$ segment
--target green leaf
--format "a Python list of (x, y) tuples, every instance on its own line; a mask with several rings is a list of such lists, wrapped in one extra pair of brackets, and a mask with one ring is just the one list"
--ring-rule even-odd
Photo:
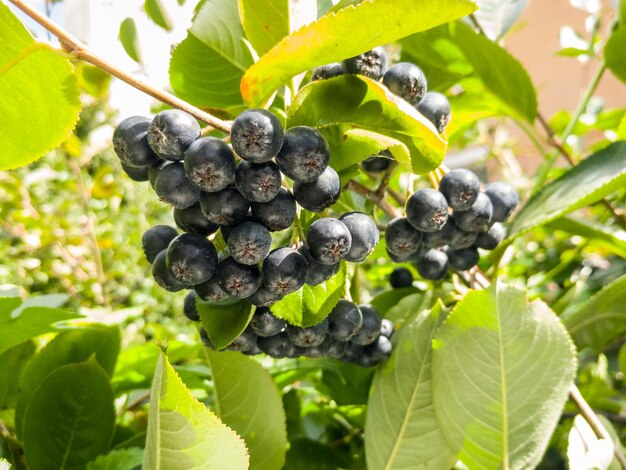
[(14, 347), (0, 355), (0, 364), (3, 364), (0, 368), (0, 410), (8, 408), (15, 408), (19, 389), (19, 380), (17, 380), (25, 366), (35, 352), (36, 347), (33, 341), (27, 341)]
[(373, 306), (385, 317), (387, 316), (387, 312), (399, 304), (400, 301), (413, 294), (419, 294), (420, 290), (415, 287), (404, 287), (402, 288), (396, 288), (384, 291), (373, 298), (370, 303)]
[(214, 388), (214, 409), (219, 418), (243, 438), (250, 453), (250, 470), (279, 470), (283, 468), (287, 446), (285, 416), (280, 393), (270, 374), (255, 360), (237, 352), (215, 352), (207, 349), (207, 357), (211, 368)]
[(323, 283), (315, 286), (310, 286), (305, 284), (302, 288), (288, 295), (270, 307), (271, 312), (276, 316), (287, 320), (290, 324), (307, 327), (317, 324), (326, 318), (337, 303), (343, 296), (347, 289), (347, 264), (342, 262), (341, 267), (338, 273)]
[(290, 0), (238, 0), (240, 19), (247, 38), (260, 56), (267, 52), (284, 37), (290, 34)]
[(198, 312), (201, 319), (202, 325), (213, 344), (218, 350), (223, 349), (227, 346), (244, 331), (254, 314), (254, 310), (251, 304), (244, 300), (241, 300), (233, 304), (225, 305), (217, 305), (206, 302), (197, 297), (196, 303)]
[(586, 218), (578, 217), (566, 216), (551, 222), (546, 226), (551, 229), (561, 230), (571, 234), (582, 236), (587, 239), (589, 243), (600, 246), (608, 251), (626, 259), (626, 232), (618, 229), (613, 226), (595, 222)]
[(6, 310), (0, 311), (0, 354), (17, 345), (27, 340), (52, 331), (58, 331), (61, 327), (60, 323), (69, 320), (82, 317), (78, 314), (55, 308), (34, 306), (28, 307), (21, 311), (18, 310), (15, 316), (11, 310)]
[(310, 470), (337, 470), (339, 461), (343, 456), (340, 452), (329, 445), (310, 439), (299, 437), (290, 442), (290, 448), (287, 455), (285, 469)]
[(131, 447), (112, 451), (104, 455), (99, 456), (93, 461), (88, 463), (86, 470), (133, 470), (141, 466), (143, 459), (143, 449), (135, 447)]
[(479, 8), (474, 15), (485, 33), (491, 40), (498, 40), (508, 31), (522, 13), (529, 0), (477, 0)]
[(234, 0), (207, 0), (200, 9), (196, 16), (186, 39), (181, 42), (173, 52), (169, 70), (170, 82), (174, 91), (182, 98), (197, 106), (219, 108), (225, 108), (243, 104), (239, 84), (244, 72), (253, 62), (252, 55), (244, 42), (244, 34), (239, 19), (237, 4)]
[(461, 17), (474, 11), (477, 7), (472, 0), (425, 0), (417, 3), (412, 0), (370, 0), (328, 14), (285, 38), (264, 56), (246, 72), (241, 83), (242, 96), (249, 105), (259, 105), (268, 99), (270, 95), (290, 78), (313, 67), (355, 56), (373, 48)]
[[(419, 312), (430, 307), (432, 304), (432, 293), (428, 291), (423, 293), (417, 293), (409, 295), (401, 299), (398, 297), (395, 305), (386, 312), (385, 317), (386, 318), (393, 322), (396, 328), (401, 328), (414, 312)], [(394, 288), (392, 292), (398, 290)]]
[(184, 470), (195, 468), (222, 470), (226, 468), (236, 470), (248, 468), (248, 454), (243, 440), (214, 414), (192, 396), (163, 354), (162, 354), (157, 364), (151, 392), (148, 427), (144, 457), (143, 468), (152, 469)]
[(556, 180), (548, 184), (535, 194), (519, 212), (513, 221), (510, 230), (510, 237), (518, 236), (539, 225), (547, 223), (573, 211), (594, 203), (600, 200), (612, 192), (623, 186), (626, 181), (626, 141), (620, 141), (612, 144), (587, 158)]
[(139, 44), (137, 28), (134, 19), (130, 18), (126, 18), (121, 24), (118, 36), (123, 47), (126, 52), (134, 61), (139, 62), (141, 61), (140, 49)]
[(619, 364), (620, 370), (622, 374), (626, 375), (626, 342), (621, 348), (619, 354)]
[(3, 129), (0, 135), (0, 170), (17, 168), (36, 160), (52, 149), (59, 146), (67, 137), (77, 122), (80, 109), (79, 91), (72, 64), (51, 47), (41, 43), (36, 43), (23, 25), (13, 14), (3, 2), (0, 6), (0, 42), (3, 46), (0, 51), (0, 96), (6, 97), (0, 101), (0, 113), (3, 117)]
[(173, 28), (173, 23), (169, 13), (162, 0), (146, 0), (144, 6), (145, 11), (148, 17), (155, 23), (162, 28), (166, 29), (167, 31), (171, 31)]
[(20, 392), (18, 399), (15, 418), (17, 433), (21, 435), (26, 414), (36, 391), (48, 376), (57, 369), (68, 364), (84, 362), (93, 356), (109, 377), (113, 372), (120, 347), (120, 332), (118, 327), (93, 326), (69, 331), (59, 334), (35, 355), (24, 370), (20, 382)]
[(593, 296), (575, 310), (564, 315), (563, 320), (579, 348), (590, 347), (600, 352), (606, 345), (626, 332), (626, 310), (624, 306), (626, 302), (626, 275), (624, 275), (604, 287)]
[(604, 53), (605, 57), (605, 62), (607, 66), (617, 78), (626, 83), (626, 25), (622, 25), (612, 33), (605, 47)]
[[(443, 159), (446, 151), (446, 143), (430, 122), (405, 101), (394, 96), (381, 84), (368, 78), (349, 75), (344, 75), (333, 79), (317, 81), (305, 86), (295, 98), (289, 110), (287, 118), (287, 128), (302, 125), (315, 127), (325, 132), (339, 132), (344, 140), (347, 131), (351, 129), (364, 129), (393, 138), (397, 155), (402, 155), (407, 150), (398, 151), (398, 141), (405, 145), (411, 155), (411, 167), (405, 158), (398, 160), (416, 173), (424, 173), (437, 167)], [(345, 152), (341, 152), (339, 157), (335, 157), (335, 163), (344, 169), (359, 159), (367, 158), (363, 151), (355, 158), (348, 158), (346, 162), (336, 160), (345, 158)], [(330, 138), (334, 150), (339, 147), (338, 138)], [(361, 138), (368, 137), (360, 133)]]
[(115, 418), (114, 397), (107, 374), (94, 359), (85, 362), (66, 365), (55, 370), (39, 385), (34, 394), (25, 416), (23, 438), (25, 455), (32, 468), (52, 468), (59, 469), (84, 468), (86, 464), (108, 449), (113, 436)]
[(432, 379), (432, 392), (437, 419), (451, 448), (467, 468), (496, 468), (519, 469), (535, 468), (540, 461), (561, 414), (576, 368), (576, 354), (570, 338), (556, 315), (541, 301), (528, 302), (523, 291), (498, 283), (488, 290), (469, 292), (457, 305), (439, 329), (433, 342)]
[(617, 130), (617, 138), (622, 140), (626, 139), (626, 114), (622, 119)]
[[(425, 74), (437, 89), (444, 89), (465, 78), (479, 79), (489, 99), (494, 100), (500, 114), (510, 115), (518, 119), (533, 122), (537, 112), (537, 102), (535, 89), (528, 74), (522, 65), (504, 49), (484, 36), (478, 34), (462, 23), (453, 23), (401, 40), (403, 57), (414, 62), (424, 69)], [(455, 118), (453, 107), (452, 123)]]
[(432, 311), (424, 311), (417, 316), (418, 310), (411, 310), (406, 314), (413, 319), (399, 331), (394, 339), (394, 347), (391, 357), (376, 373), (370, 394), (365, 432), (365, 442), (368, 470), (401, 468), (422, 469), (442, 469), (453, 468), (456, 458), (449, 448), (435, 416), (431, 386), (431, 343), (438, 328), (446, 316), (441, 304), (436, 304)]

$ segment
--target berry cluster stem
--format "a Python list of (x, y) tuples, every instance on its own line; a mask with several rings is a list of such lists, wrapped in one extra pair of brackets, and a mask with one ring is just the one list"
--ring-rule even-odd
[(222, 120), (180, 99), (172, 94), (154, 87), (117, 67), (89, 49), (84, 43), (22, 0), (8, 0), (15, 6), (58, 38), (64, 50), (76, 58), (89, 63), (103, 70), (133, 87), (166, 104), (189, 113), (197, 119), (225, 132), (230, 132), (230, 123)]

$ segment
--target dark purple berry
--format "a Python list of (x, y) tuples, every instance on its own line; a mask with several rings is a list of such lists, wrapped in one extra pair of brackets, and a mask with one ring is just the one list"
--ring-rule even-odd
[(328, 144), (322, 134), (315, 128), (303, 126), (297, 126), (286, 131), (284, 137), (284, 144), (277, 156), (276, 161), (281, 171), (292, 180), (307, 183), (314, 181), (326, 170), (330, 159), (330, 153)]
[(392, 271), (389, 279), (390, 283), (393, 288), (401, 288), (408, 287), (412, 286), (413, 282), (413, 274), (408, 269), (404, 268), (397, 268)]
[(166, 249), (174, 238), (178, 236), (178, 232), (172, 227), (165, 225), (156, 225), (145, 232), (142, 237), (142, 245), (144, 253), (148, 262), (152, 264), (159, 253)]
[(200, 200), (200, 204), (202, 212), (211, 222), (221, 225), (235, 225), (244, 221), (248, 213), (251, 204), (234, 187), (229, 187), (215, 193), (202, 193)]
[(196, 307), (196, 294), (194, 291), (190, 291), (186, 296), (184, 300), (184, 315), (190, 320), (196, 322), (200, 321), (200, 317), (198, 311)]
[(372, 218), (361, 212), (352, 212), (341, 215), (339, 219), (348, 229), (351, 235), (351, 247), (344, 259), (353, 262), (361, 262), (365, 260), (378, 244), (380, 235), (376, 224)]
[(362, 304), (358, 306), (363, 318), (361, 327), (355, 335), (351, 338), (351, 342), (358, 345), (365, 346), (374, 342), (379, 337), (382, 319), (380, 313), (373, 306), (366, 304)]
[(344, 74), (343, 68), (341, 63), (337, 62), (321, 66), (314, 69), (312, 74), (311, 81), (323, 80), (336, 77)]
[(475, 246), (478, 248), (482, 248), (488, 250), (493, 250), (502, 242), (505, 237), (506, 233), (504, 226), (500, 222), (496, 222), (491, 226), (487, 232), (481, 233), (478, 234), (475, 240)]
[(215, 275), (220, 287), (228, 294), (234, 297), (241, 298), (246, 298), (250, 296), (260, 287), (262, 280), (261, 273), (257, 266), (249, 266), (238, 263), (231, 257), (227, 257), (218, 264)]
[(466, 211), (454, 211), (454, 217), (456, 226), (468, 232), (484, 232), (488, 231), (492, 219), (493, 207), (489, 197), (484, 193), (480, 193), (474, 204)]
[(233, 228), (228, 237), (228, 245), (230, 253), (234, 260), (241, 264), (252, 265), (257, 265), (266, 258), (270, 251), (272, 240), (270, 233), (264, 226), (255, 222), (243, 222)]
[(200, 126), (194, 117), (187, 113), (179, 110), (172, 109), (163, 111), (155, 115), (148, 129), (147, 138), (149, 144), (153, 151), (163, 159), (175, 161), (183, 159), (185, 151), (189, 148), (194, 141), (200, 137), (201, 130)]
[(505, 222), (519, 204), (519, 195), (513, 187), (507, 183), (503, 182), (495, 182), (488, 185), (485, 192), (491, 201), (493, 208), (493, 213), (492, 222)]
[(385, 231), (385, 237), (388, 251), (401, 258), (410, 257), (419, 252), (422, 242), (422, 233), (413, 227), (406, 218), (396, 218), (389, 223)]
[(296, 202), (292, 194), (282, 187), (277, 196), (269, 202), (263, 203), (252, 203), (252, 215), (254, 220), (264, 226), (272, 232), (284, 230), (290, 227), (294, 222), (296, 215)]
[(427, 89), (427, 81), (425, 76), (421, 69), (412, 63), (405, 62), (401, 62), (390, 67), (383, 77), (383, 83), (391, 92), (413, 105), (417, 104), (423, 97)]
[(458, 250), (448, 250), (447, 254), (449, 266), (456, 270), (461, 271), (469, 270), (477, 264), (479, 260), (479, 254), (476, 247), (469, 247)]
[(329, 329), (327, 320), (323, 320), (323, 321), (315, 325), (308, 327), (299, 327), (292, 325), (287, 325), (286, 331), (290, 341), (295, 345), (301, 347), (313, 347), (322, 344), (327, 337)]
[(270, 291), (283, 296), (295, 291), (302, 287), (307, 279), (308, 265), (305, 257), (293, 248), (283, 247), (272, 251), (263, 263), (263, 285)]
[(406, 206), (407, 219), (412, 226), (418, 230), (425, 232), (435, 232), (441, 230), (448, 218), (448, 205), (445, 198), (440, 192), (429, 188), (424, 189), (420, 189), (409, 197)]
[(440, 134), (444, 131), (450, 120), (451, 116), (451, 111), (450, 104), (446, 96), (440, 93), (431, 91), (426, 93), (420, 102), (415, 106), (418, 111), (434, 124), (436, 129)]
[(192, 143), (185, 153), (184, 160), (184, 166), (186, 175), (189, 181), (195, 186), (201, 190), (207, 192), (216, 192), (221, 190), (234, 183), (235, 177), (235, 158), (233, 153), (229, 146), (220, 139), (213, 137), (203, 137)]
[(160, 287), (171, 292), (177, 292), (187, 287), (173, 276), (166, 263), (166, 250), (162, 250), (156, 257), (153, 263), (152, 270), (153, 278)]
[(425, 253), (420, 255), (416, 264), (418, 272), (422, 278), (430, 280), (440, 280), (447, 274), (448, 268), (448, 256), (444, 251), (436, 249), (430, 249)]
[(454, 169), (449, 172), (442, 178), (439, 189), (446, 199), (449, 205), (453, 210), (462, 211), (468, 210), (475, 202), (480, 192), (480, 181), (474, 173), (465, 169)]
[(383, 47), (375, 47), (375, 48), (357, 56), (344, 60), (342, 64), (344, 72), (350, 74), (357, 74), (364, 75), (375, 80), (379, 80), (385, 73), (387, 66), (387, 56)]
[(315, 180), (309, 183), (305, 183), (295, 182), (293, 186), (293, 193), (296, 200), (302, 207), (311, 212), (321, 212), (337, 202), (341, 193), (341, 185), (339, 175), (332, 167), (328, 166), (320, 176)]
[(363, 316), (358, 306), (351, 302), (341, 299), (333, 309), (328, 317), (329, 333), (329, 337), (337, 341), (341, 341), (345, 342), (350, 340), (361, 328), (363, 321)]
[(274, 162), (258, 163), (250, 163), (246, 161), (242, 161), (237, 167), (235, 175), (235, 184), (240, 193), (247, 199), (252, 202), (267, 202), (275, 198), (281, 188), (281, 174), (279, 168)]
[(249, 109), (240, 114), (234, 121), (231, 130), (231, 143), (236, 153), (245, 160), (255, 163), (267, 162), (277, 155), (283, 144), (283, 130), (279, 120), (274, 114), (264, 109)]
[(185, 233), (173, 239), (168, 248), (166, 261), (172, 275), (178, 280), (187, 286), (191, 286), (205, 282), (212, 277), (215, 272), (217, 261), (217, 253), (212, 243), (201, 235)]
[[(148, 167), (161, 162), (159, 156), (155, 154), (148, 144), (147, 135), (151, 120), (148, 118), (140, 116), (134, 116), (124, 119), (116, 128), (113, 135), (113, 148), (125, 168), (125, 171), (134, 179), (126, 168)], [(142, 179), (143, 182), (148, 179)]]
[(337, 219), (331, 218), (322, 218), (314, 222), (309, 228), (307, 236), (307, 242), (309, 251), (312, 257), (321, 264), (330, 265), (334, 265), (341, 261), (349, 253), (352, 243), (352, 238), (350, 232), (344, 223)]
[(340, 263), (332, 265), (326, 265), (318, 262), (312, 257), (307, 247), (303, 245), (297, 250), (306, 258), (308, 265), (308, 271), (306, 283), (311, 286), (319, 285), (329, 279), (336, 274), (337, 274), (340, 268)]
[(261, 307), (256, 309), (255, 313), (250, 324), (256, 334), (261, 337), (266, 337), (273, 336), (281, 332), (287, 325), (286, 321), (275, 316), (271, 312), (268, 308)]
[(174, 221), (179, 228), (185, 232), (190, 233), (194, 233), (200, 235), (207, 236), (215, 232), (219, 229), (219, 225), (212, 222), (207, 219), (202, 212), (199, 203), (197, 203), (190, 207), (185, 209), (179, 209), (175, 208), (173, 212)]

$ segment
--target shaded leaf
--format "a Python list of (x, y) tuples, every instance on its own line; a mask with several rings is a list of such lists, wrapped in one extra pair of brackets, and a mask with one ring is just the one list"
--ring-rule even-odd
[(148, 430), (144, 455), (143, 468), (150, 469), (186, 470), (196, 468), (221, 470), (226, 468), (236, 470), (248, 468), (248, 454), (243, 440), (231, 429), (219, 420), (219, 418), (193, 397), (167, 360), (162, 354), (158, 361), (151, 391)]
[(113, 436), (115, 418), (114, 397), (108, 376), (96, 361), (92, 359), (86, 362), (65, 365), (55, 370), (43, 380), (34, 393), (24, 419), (23, 439), (25, 456), (32, 468), (52, 468), (59, 469), (82, 468), (97, 456), (107, 450)]
[(391, 357), (387, 361), (376, 373), (370, 394), (365, 432), (365, 443), (368, 468), (373, 470), (399, 468), (426, 469), (436, 469), (453, 468), (456, 457), (449, 448), (435, 417), (431, 387), (431, 344), (437, 329), (444, 319), (446, 314), (441, 304), (437, 304), (432, 311), (424, 311), (418, 315), (418, 310), (411, 310), (406, 314), (411, 318), (393, 339), (394, 347)]
[(112, 451), (104, 455), (101, 455), (91, 462), (87, 463), (87, 470), (133, 470), (140, 467), (143, 460), (143, 449), (135, 447), (131, 447)]
[(510, 230), (510, 236), (518, 236), (539, 225), (544, 224), (573, 211), (598, 201), (617, 189), (622, 187), (626, 181), (626, 141), (621, 141), (612, 144), (590, 156), (574, 167), (566, 171), (561, 177), (545, 186), (533, 196), (519, 212), (513, 221)]
[(404, 287), (402, 288), (396, 288), (382, 292), (373, 298), (369, 303), (373, 306), (385, 317), (387, 316), (387, 312), (397, 305), (403, 299), (413, 294), (419, 294), (420, 290), (415, 287)]
[[(304, 125), (318, 128), (327, 135), (331, 132), (340, 133), (340, 140), (347, 140), (346, 133), (352, 129), (367, 130), (390, 137), (395, 142), (392, 148), (400, 158), (399, 161), (416, 173), (423, 173), (437, 167), (443, 159), (447, 144), (430, 122), (405, 101), (394, 96), (381, 84), (365, 77), (344, 75), (337, 78), (313, 82), (303, 88), (295, 98), (288, 112), (287, 127)], [(336, 162), (338, 158), (345, 158), (345, 151), (339, 150), (341, 155), (334, 161), (344, 168), (370, 155), (363, 152), (345, 162)], [(373, 134), (358, 133), (351, 138), (360, 138), (360, 144), (366, 139), (372, 140)], [(330, 139), (335, 150), (340, 146), (337, 137)], [(411, 163), (409, 167), (405, 154), (410, 151)], [(405, 145), (406, 151), (399, 143)]]
[(347, 264), (343, 261), (341, 267), (338, 273), (323, 283), (315, 286), (310, 286), (305, 284), (302, 288), (288, 295), (270, 307), (271, 312), (276, 316), (286, 320), (293, 325), (302, 326), (312, 326), (322, 321), (328, 316), (339, 300), (345, 294), (347, 287)]
[(280, 393), (270, 374), (255, 360), (237, 352), (215, 352), (207, 349), (207, 356), (212, 371), (215, 411), (221, 420), (243, 438), (250, 453), (250, 469), (269, 470), (279, 470), (283, 468), (287, 444), (285, 416)]
[(259, 55), (263, 55), (284, 37), (290, 33), (290, 0), (238, 0), (240, 19), (247, 38)]
[(169, 70), (170, 82), (175, 93), (192, 104), (203, 107), (224, 108), (241, 105), (243, 101), (239, 89), (239, 84), (244, 72), (253, 62), (252, 56), (244, 41), (244, 34), (239, 18), (237, 2), (233, 0), (206, 0), (196, 15), (186, 39), (181, 42), (173, 52)]
[(130, 18), (126, 18), (120, 25), (120, 28), (118, 37), (125, 51), (134, 61), (139, 62), (141, 61), (137, 28), (134, 19)]
[(196, 300), (197, 309), (201, 319), (202, 325), (213, 344), (218, 350), (223, 349), (227, 346), (244, 331), (254, 314), (254, 310), (251, 304), (244, 300), (237, 301), (236, 303), (227, 305), (217, 305), (206, 302), (198, 297)]
[(426, 0), (416, 3), (411, 0), (371, 0), (341, 9), (335, 13), (328, 14), (284, 39), (247, 71), (241, 83), (241, 90), (245, 100), (250, 105), (259, 105), (291, 77), (317, 66), (355, 56), (366, 51), (420, 31), (426, 30), (470, 13), (477, 8), (472, 0)]
[(567, 216), (555, 220), (547, 224), (548, 228), (564, 231), (568, 233), (585, 237), (590, 243), (597, 244), (609, 251), (623, 258), (626, 258), (626, 232), (609, 225), (599, 223), (580, 217)]
[(487, 290), (469, 292), (457, 305), (439, 329), (433, 342), (432, 379), (432, 392), (437, 419), (451, 448), (468, 468), (498, 468), (521, 469), (534, 468), (539, 463), (561, 414), (576, 368), (576, 354), (568, 334), (556, 315), (541, 301), (528, 302), (524, 292), (500, 283)]
[(626, 275), (624, 275), (604, 287), (593, 296), (575, 310), (571, 311), (564, 315), (563, 320), (579, 348), (590, 347), (596, 350), (600, 350), (606, 345), (626, 332), (626, 310), (624, 306), (626, 302)]
[(415, 312), (419, 312), (430, 307), (432, 304), (432, 293), (429, 291), (424, 293), (415, 293), (398, 300), (396, 304), (386, 312), (385, 317), (386, 318), (393, 322), (396, 328), (401, 328), (406, 320), (407, 321)]
[(58, 147), (67, 138), (77, 122), (80, 109), (79, 91), (72, 63), (49, 46), (35, 41), (22, 24), (13, 14), (3, 2), (0, 6), (0, 41), (3, 45), (0, 51), (0, 93), (5, 99), (0, 100), (0, 113), (3, 117), (3, 130), (0, 134), (0, 170), (13, 169), (30, 163), (54, 148)]
[(86, 362), (90, 357), (94, 357), (96, 361), (109, 376), (113, 373), (121, 341), (119, 328), (102, 326), (77, 329), (59, 334), (34, 356), (25, 369), (20, 381), (20, 387), (21, 391), (18, 397), (15, 420), (18, 435), (21, 435), (25, 417), (35, 393), (47, 377), (58, 368), (69, 364)]
[(622, 25), (612, 33), (605, 47), (604, 53), (606, 64), (617, 78), (626, 83), (626, 26)]
[(36, 348), (35, 343), (30, 340), (12, 348), (0, 355), (0, 364), (3, 364), (0, 368), (0, 410), (7, 408), (14, 408), (16, 404), (19, 390), (19, 377), (23, 369), (35, 352)]

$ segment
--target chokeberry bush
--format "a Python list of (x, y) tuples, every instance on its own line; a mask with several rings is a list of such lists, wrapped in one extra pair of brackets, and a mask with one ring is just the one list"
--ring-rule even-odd
[[(4, 117), (0, 143), (0, 465), (23, 469), (457, 469), (625, 469), (626, 407), (626, 109), (602, 99), (598, 86), (609, 73), (626, 83), (626, 6), (620, 1), (598, 8), (590, 2), (571, 2), (586, 12), (587, 35), (559, 53), (595, 69), (576, 108), (544, 117), (531, 76), (507, 49), (507, 38), (527, 2), (478, 0), (279, 0), (197, 0), (187, 37), (168, 51), (170, 91), (157, 89), (106, 60), (23, 0), (0, 2), (0, 109)], [(120, 116), (108, 103), (111, 75), (154, 99), (150, 116)], [(141, 35), (132, 17), (121, 23), (119, 38), (129, 57), (140, 63)], [(172, 28), (167, 1), (145, 1), (145, 14), (165, 31)], [(34, 21), (58, 39), (62, 51), (34, 39), (26, 28)]]

